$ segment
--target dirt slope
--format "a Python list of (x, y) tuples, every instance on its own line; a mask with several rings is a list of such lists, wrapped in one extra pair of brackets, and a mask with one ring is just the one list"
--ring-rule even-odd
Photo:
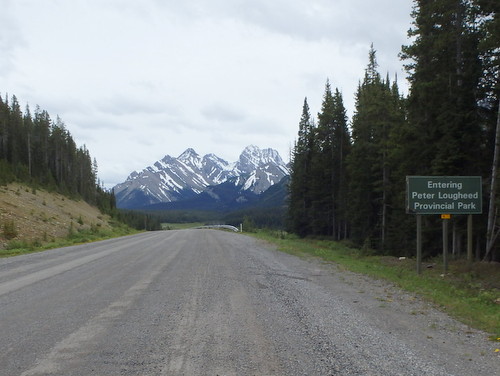
[[(93, 226), (104, 228), (109, 227), (107, 216), (102, 215), (98, 209), (81, 200), (79, 201), (72, 200), (59, 194), (33, 189), (24, 185), (16, 184), (0, 187), (0, 249), (5, 248), (9, 241), (16, 240), (30, 243), (52, 241), (57, 238), (65, 237), (69, 232), (71, 227), (74, 231), (81, 229), (87, 229)], [(13, 224), (16, 236), (12, 238), (12, 234), (5, 231), (5, 225), (10, 226)]]

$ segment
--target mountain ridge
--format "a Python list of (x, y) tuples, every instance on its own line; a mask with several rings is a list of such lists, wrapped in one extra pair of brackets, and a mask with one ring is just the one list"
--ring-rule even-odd
[(289, 169), (277, 151), (271, 148), (261, 149), (254, 145), (249, 145), (242, 152), (236, 162), (228, 162), (212, 153), (201, 156), (192, 148), (188, 148), (176, 158), (167, 154), (160, 160), (140, 171), (133, 171), (124, 182), (117, 185), (113, 188), (115, 193), (118, 208), (137, 209), (159, 204), (191, 200), (204, 193), (209, 196), (215, 196), (213, 187), (223, 184), (234, 186), (232, 196), (237, 192), (241, 193), (239, 200), (247, 200), (246, 196), (258, 196), (277, 183), (290, 174)]

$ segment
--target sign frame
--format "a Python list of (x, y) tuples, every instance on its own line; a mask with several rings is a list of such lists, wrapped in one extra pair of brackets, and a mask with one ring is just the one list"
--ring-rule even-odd
[(406, 210), (408, 214), (420, 214), (424, 215), (445, 214), (482, 214), (482, 180), (481, 176), (406, 176)]

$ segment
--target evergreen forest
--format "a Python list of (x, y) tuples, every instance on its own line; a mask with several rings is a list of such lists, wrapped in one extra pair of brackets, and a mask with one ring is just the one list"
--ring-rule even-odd
[(105, 192), (100, 186), (97, 180), (97, 162), (91, 159), (90, 153), (86, 147), (78, 147), (61, 118), (57, 117), (54, 122), (46, 111), (37, 106), (33, 114), (27, 104), (23, 113), (15, 94), (9, 99), (5, 94), (5, 98), (0, 97), (0, 184), (4, 185), (14, 181), (21, 181), (62, 193), (68, 196), (79, 197), (90, 203), (108, 211), (114, 206), (111, 195)]
[[(474, 247), (476, 259), (499, 260), (500, 254), (495, 243), (499, 229), (496, 217), (499, 205), (497, 178), (499, 140), (500, 60), (500, 2), (496, 0), (415, 0), (412, 13), (413, 22), (408, 33), (409, 44), (402, 47), (399, 58), (403, 61), (409, 84), (409, 93), (402, 96), (396, 79), (380, 72), (374, 46), (368, 53), (367, 66), (356, 91), (354, 115), (348, 120), (341, 92), (327, 81), (320, 110), (316, 117), (312, 117), (307, 97), (304, 101), (297, 138), (292, 152), (287, 229), (301, 236), (316, 236), (344, 240), (382, 255), (413, 256), (415, 252), (415, 216), (406, 213), (406, 176), (482, 176), (483, 214), (474, 216)], [(442, 251), (441, 218), (437, 215), (423, 216), (424, 225), (423, 242), (424, 256), (434, 257)], [(453, 254), (458, 255), (464, 252), (466, 240), (466, 216), (453, 216), (452, 221)]]
[(102, 187), (97, 177), (97, 162), (91, 158), (89, 151), (85, 146), (78, 147), (61, 118), (57, 116), (55, 120), (51, 119), (49, 113), (37, 106), (33, 114), (28, 104), (23, 112), (15, 95), (10, 98), (6, 95), (0, 98), (0, 185), (4, 185), (14, 182), (20, 182), (62, 194), (75, 199), (82, 199), (119, 221), (138, 229), (145, 229), (152, 230), (161, 228), (159, 220), (154, 217), (139, 213), (120, 211), (116, 210), (116, 201), (113, 193), (106, 190)]

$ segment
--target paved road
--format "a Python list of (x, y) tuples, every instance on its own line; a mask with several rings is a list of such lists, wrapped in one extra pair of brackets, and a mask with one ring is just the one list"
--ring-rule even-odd
[(33, 375), (386, 375), (499, 375), (500, 359), (493, 352), (494, 344), (485, 340), (485, 335), (462, 326), (418, 300), (385, 284), (339, 270), (334, 266), (300, 259), (272, 250), (261, 242), (242, 235), (212, 230), (185, 230), (150, 233), (0, 260), (0, 376)]

